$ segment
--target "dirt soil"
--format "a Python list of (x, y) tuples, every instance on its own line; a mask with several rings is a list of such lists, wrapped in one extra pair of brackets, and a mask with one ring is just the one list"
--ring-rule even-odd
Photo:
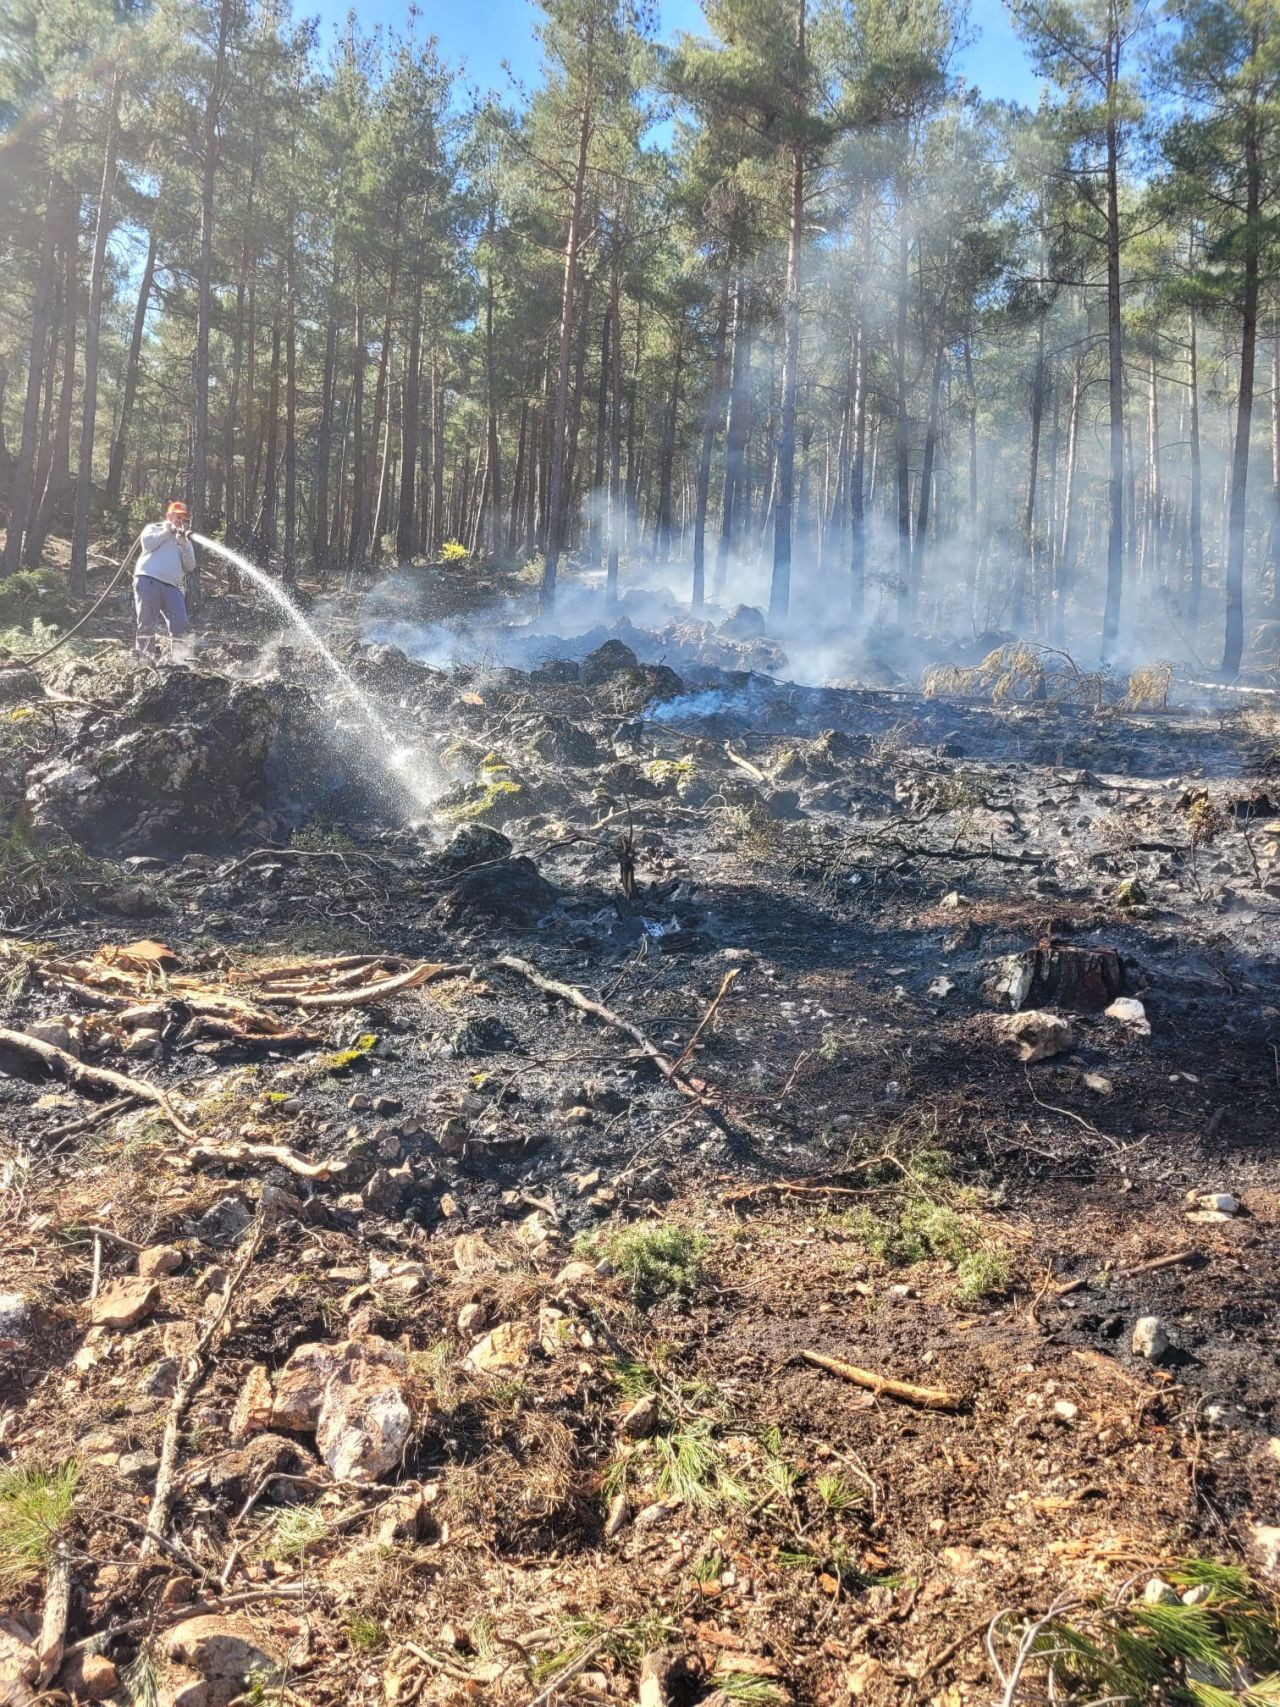
[[(977, 1702), (994, 1698), (984, 1640), (991, 1618), (1112, 1590), (1186, 1554), (1250, 1558), (1278, 1517), (1280, 1129), (1280, 726), (1251, 711), (970, 703), (859, 689), (804, 689), (693, 657), (689, 637), (678, 670), (611, 645), (533, 669), (428, 669), (388, 646), (349, 645), (343, 656), (438, 799), (423, 813), (370, 779), (380, 755), (354, 727), (313, 756), (310, 799), (281, 790), (272, 762), (236, 781), (236, 821), (184, 848), (179, 816), (112, 818), (110, 850), (11, 841), (4, 871), (3, 1026), (164, 1093), (159, 1101), (65, 1080), (59, 1058), (0, 1048), (0, 1447), (8, 1464), (78, 1463), (65, 1699), (87, 1652), (110, 1659), (117, 1699), (184, 1700), (167, 1637), (197, 1613), (233, 1614), (271, 1665), (201, 1698), (308, 1702)], [(316, 1430), (279, 1410), (280, 1373), (301, 1345), (382, 1358), (410, 1420), (391, 1470), (334, 1472)], [(103, 652), (84, 651), (5, 703), (34, 709), (3, 758), (15, 819), (31, 772), (73, 751), (84, 766), (143, 689)], [(250, 677), (324, 727), (343, 715), (304, 656), (244, 639), (209, 646), (188, 676), (193, 704)], [(851, 1383), (806, 1352), (938, 1392), (938, 1409)], [(34, 1631), (42, 1593), (37, 1579), (14, 1591), (7, 1615)], [(1026, 1061), (1005, 1023), (1032, 1011), (1033, 1031), (1053, 1052)], [(1156, 1316), (1169, 1345), (1158, 1359), (1133, 1350), (1135, 1324)], [(127, 1327), (99, 1319), (119, 1282), (142, 1313)], [(172, 1246), (145, 1301), (135, 1290), (140, 1254)], [(148, 1542), (170, 1426), (172, 1496)], [(544, 982), (568, 986), (608, 1012), (585, 1012)]]

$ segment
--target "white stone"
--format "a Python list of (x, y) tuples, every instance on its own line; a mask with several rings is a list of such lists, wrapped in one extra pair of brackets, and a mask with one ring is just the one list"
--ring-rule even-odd
[(1144, 1006), (1141, 1001), (1131, 997), (1118, 997), (1104, 1010), (1107, 1016), (1125, 1025), (1141, 1036), (1150, 1036), (1151, 1027), (1146, 1015)]
[(1132, 1349), (1135, 1355), (1141, 1356), (1152, 1362), (1160, 1362), (1169, 1349), (1168, 1336), (1160, 1319), (1155, 1316), (1144, 1316), (1137, 1321), (1133, 1330)]

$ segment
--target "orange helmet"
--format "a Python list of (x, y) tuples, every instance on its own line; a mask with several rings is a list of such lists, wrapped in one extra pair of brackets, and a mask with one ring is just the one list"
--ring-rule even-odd
[(167, 505), (166, 518), (181, 521), (188, 521), (190, 517), (190, 510), (184, 502), (176, 500)]

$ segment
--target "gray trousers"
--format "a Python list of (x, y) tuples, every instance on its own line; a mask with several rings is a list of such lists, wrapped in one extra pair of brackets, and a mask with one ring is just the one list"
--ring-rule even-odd
[(136, 645), (139, 652), (147, 653), (153, 651), (159, 620), (163, 618), (171, 638), (175, 640), (188, 634), (190, 627), (182, 588), (145, 576), (137, 576), (134, 581), (137, 632)]

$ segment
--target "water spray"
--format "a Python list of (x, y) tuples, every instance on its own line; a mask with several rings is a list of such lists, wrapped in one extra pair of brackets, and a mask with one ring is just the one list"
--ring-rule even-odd
[(406, 773), (412, 755), (410, 750), (400, 745), (371, 702), (344, 668), (321, 636), (277, 581), (241, 554), (208, 536), (193, 531), (189, 534), (192, 542), (219, 555), (268, 595), (295, 628), (322, 657), (345, 693), (355, 704), (362, 718), (380, 742), (379, 758), (404, 786), (408, 787), (418, 805), (424, 809), (430, 805), (429, 794)]

